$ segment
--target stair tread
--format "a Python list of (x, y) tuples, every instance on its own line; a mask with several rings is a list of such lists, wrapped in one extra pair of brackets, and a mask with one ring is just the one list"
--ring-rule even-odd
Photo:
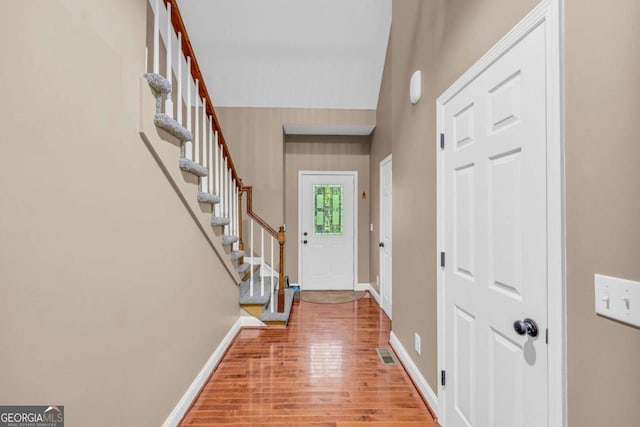
[(241, 258), (245, 255), (245, 251), (243, 250), (235, 250), (230, 253), (231, 260), (237, 260)]
[(220, 198), (216, 195), (211, 193), (205, 192), (198, 192), (197, 197), (198, 202), (203, 203), (216, 204), (220, 202)]
[(248, 263), (244, 263), (237, 267), (237, 271), (239, 274), (243, 274), (245, 272), (249, 270), (251, 265)]
[(271, 304), (277, 304), (277, 294), (271, 299), (270, 304), (265, 306), (261, 315), (260, 320), (265, 321), (280, 321), (285, 322), (285, 326), (288, 321), (292, 306), (295, 292), (292, 288), (284, 288), (285, 296), (285, 305), (283, 313), (278, 313), (276, 308), (274, 305), (274, 312), (271, 312), (270, 309)]
[(250, 280), (247, 280), (241, 283), (239, 287), (239, 304), (258, 304), (263, 305), (268, 304), (269, 300), (271, 277), (264, 277), (264, 282), (265, 294), (261, 296), (260, 293), (261, 291), (260, 276), (254, 276), (253, 286), (254, 295), (250, 297)]
[(189, 159), (185, 158), (179, 158), (179, 166), (183, 171), (188, 172), (200, 177), (204, 177), (208, 175), (208, 169), (203, 166)]
[(223, 235), (221, 236), (222, 240), (222, 244), (225, 245), (229, 245), (234, 243), (238, 241), (239, 240), (237, 236), (229, 235)]
[(224, 217), (212, 216), (211, 221), (211, 225), (214, 226), (222, 226), (227, 225), (230, 223), (230, 219), (228, 217)]
[(155, 126), (165, 131), (176, 138), (181, 142), (192, 141), (192, 135), (190, 131), (183, 126), (176, 120), (168, 114), (157, 112), (154, 116), (154, 122)]

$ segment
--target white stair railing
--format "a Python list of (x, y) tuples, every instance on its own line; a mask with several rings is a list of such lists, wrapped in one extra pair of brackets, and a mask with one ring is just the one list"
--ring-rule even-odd
[[(163, 102), (158, 98), (158, 108), (164, 109), (164, 114), (170, 118), (168, 128), (177, 127), (176, 135), (180, 135), (182, 156), (181, 167), (199, 176), (199, 191), (205, 194), (205, 198), (198, 200), (214, 203), (211, 211), (215, 217), (228, 219), (228, 223), (224, 225), (223, 232), (230, 241), (232, 250), (244, 250), (242, 214), (243, 207), (239, 199), (245, 192), (251, 197), (251, 187), (244, 187), (236, 171), (218, 121), (187, 34), (176, 0), (148, 0), (154, 13), (153, 21), (152, 48), (145, 47), (145, 66), (152, 65), (146, 71), (165, 78), (171, 86), (171, 92), (167, 94), (168, 90), (162, 89)], [(281, 285), (283, 271), (284, 229), (276, 230), (254, 213), (248, 199), (247, 212), (250, 223), (248, 256), (250, 270), (247, 276), (251, 279), (250, 295), (254, 296), (255, 265), (261, 265), (260, 295), (265, 296), (265, 276), (270, 277), (270, 295), (274, 295), (277, 274)], [(275, 266), (276, 248), (280, 249), (279, 268)], [(256, 240), (256, 232), (260, 232), (259, 249)], [(218, 203), (211, 197), (206, 195), (217, 195)], [(278, 295), (279, 301), (284, 295), (281, 289)], [(271, 240), (265, 242), (265, 231)], [(166, 62), (161, 65), (163, 54)]]

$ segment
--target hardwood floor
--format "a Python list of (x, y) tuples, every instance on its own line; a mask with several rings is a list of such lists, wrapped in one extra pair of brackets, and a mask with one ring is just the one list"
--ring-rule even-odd
[(402, 366), (383, 366), (375, 351), (376, 347), (389, 347), (390, 321), (368, 295), (354, 302), (339, 304), (317, 304), (295, 301), (288, 329), (245, 329), (241, 331), (222, 361), (183, 420), (181, 426), (209, 426), (213, 425), (256, 426), (260, 425), (349, 427), (364, 426), (438, 426)]

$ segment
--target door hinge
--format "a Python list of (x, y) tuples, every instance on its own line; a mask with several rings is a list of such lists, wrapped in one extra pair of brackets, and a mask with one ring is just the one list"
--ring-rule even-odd
[(440, 257), (440, 263), (442, 268), (446, 267), (445, 266), (445, 252), (441, 252)]
[(445, 146), (445, 137), (444, 133), (441, 133), (440, 136), (440, 146), (441, 150), (444, 150)]
[(443, 370), (441, 372), (441, 385), (444, 387), (446, 383), (446, 372), (447, 371)]
[(549, 342), (549, 331), (547, 327), (545, 334), (545, 341), (547, 345)]

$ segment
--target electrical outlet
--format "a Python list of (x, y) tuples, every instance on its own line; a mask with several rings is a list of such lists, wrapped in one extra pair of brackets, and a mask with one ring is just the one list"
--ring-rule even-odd
[(370, 226), (370, 230), (371, 232), (374, 231), (374, 226), (371, 222)]
[(421, 337), (416, 333), (414, 333), (414, 342), (415, 350), (418, 355), (421, 355)]
[(379, 289), (379, 275), (376, 275), (376, 285)]

